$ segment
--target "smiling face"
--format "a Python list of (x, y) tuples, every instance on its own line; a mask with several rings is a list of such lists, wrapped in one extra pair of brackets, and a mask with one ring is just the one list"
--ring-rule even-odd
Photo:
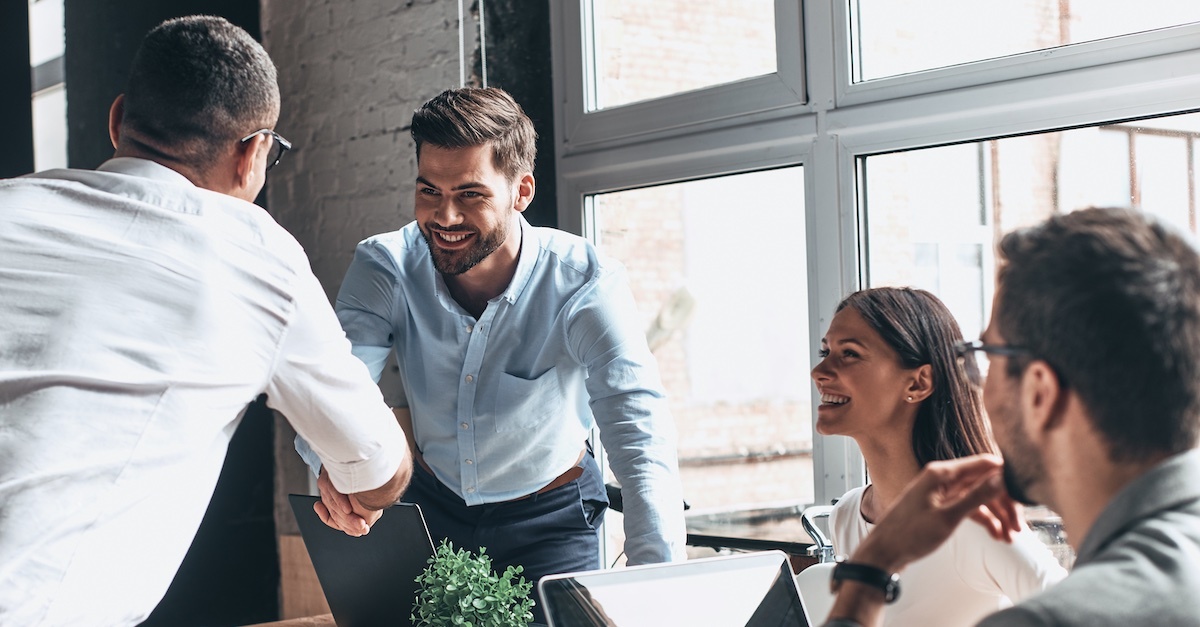
[(428, 245), (436, 268), (441, 274), (453, 276), (465, 273), (483, 262), (503, 247), (506, 261), (515, 262), (519, 239), (509, 238), (516, 225), (516, 213), (524, 210), (529, 201), (519, 192), (524, 180), (510, 181), (494, 168), (490, 144), (464, 148), (445, 148), (426, 144), (421, 147), (415, 198), (415, 218)]
[(914, 407), (907, 400), (907, 391), (912, 384), (915, 370), (904, 368), (897, 354), (853, 307), (846, 307), (835, 315), (822, 342), (822, 361), (813, 369), (811, 374), (821, 398), (817, 416), (816, 430), (823, 435), (853, 435), (902, 428), (911, 432), (911, 420), (915, 413)]

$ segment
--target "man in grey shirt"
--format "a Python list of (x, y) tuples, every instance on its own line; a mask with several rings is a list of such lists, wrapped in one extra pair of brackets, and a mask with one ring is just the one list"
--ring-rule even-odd
[(1038, 226), (1008, 234), (1000, 244), (1001, 262), (992, 319), (981, 341), (959, 346), (962, 356), (985, 355), (990, 362), (983, 397), (1004, 461), (986, 456), (930, 464), (849, 560), (835, 567), (833, 585), (839, 592), (827, 626), (881, 624), (885, 605), (902, 585), (902, 567), (936, 548), (967, 515), (1004, 540), (1019, 526), (1015, 501), (1045, 503), (1059, 513), (1077, 558), (1072, 575), (1052, 589), (984, 619), (980, 625), (1200, 625), (1200, 376), (1200, 258), (1191, 241), (1151, 217), (1125, 210), (1091, 209), (1053, 217)]

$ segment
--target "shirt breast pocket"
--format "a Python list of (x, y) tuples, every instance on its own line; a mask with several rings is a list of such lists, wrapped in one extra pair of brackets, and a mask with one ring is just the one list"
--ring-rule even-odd
[(552, 368), (533, 379), (528, 379), (507, 373), (501, 373), (494, 410), (496, 432), (508, 432), (536, 427), (558, 417), (563, 411), (563, 393), (556, 370)]

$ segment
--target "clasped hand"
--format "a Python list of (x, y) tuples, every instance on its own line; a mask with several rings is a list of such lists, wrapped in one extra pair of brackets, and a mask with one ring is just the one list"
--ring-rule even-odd
[(329, 527), (340, 530), (351, 536), (358, 537), (368, 534), (371, 527), (382, 515), (382, 510), (369, 510), (353, 495), (346, 495), (337, 490), (330, 479), (326, 470), (322, 467), (317, 483), (322, 501), (314, 503), (314, 509), (320, 519)]

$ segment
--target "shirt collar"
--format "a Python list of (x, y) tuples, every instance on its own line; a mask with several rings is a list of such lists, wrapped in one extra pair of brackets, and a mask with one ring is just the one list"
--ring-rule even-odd
[(96, 170), (140, 177), (158, 181), (195, 186), (190, 180), (175, 170), (151, 160), (132, 157), (117, 157), (109, 160), (100, 165)]
[(518, 214), (521, 237), (521, 245), (519, 253), (517, 267), (508, 287), (501, 296), (511, 304), (515, 303), (531, 280), (534, 268), (540, 253), (541, 246), (536, 231), (526, 220), (523, 215)]
[(1170, 458), (1148, 471), (1120, 490), (1102, 511), (1081, 545), (1075, 565), (1081, 565), (1094, 558), (1101, 550), (1129, 527), (1159, 511), (1171, 509), (1192, 501), (1200, 500), (1200, 450), (1194, 449)]

